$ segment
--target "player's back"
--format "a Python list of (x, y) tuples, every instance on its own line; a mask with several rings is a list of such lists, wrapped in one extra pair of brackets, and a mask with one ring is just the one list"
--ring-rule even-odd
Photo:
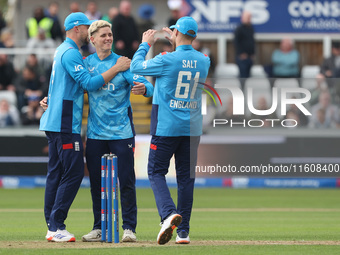
[(201, 96), (200, 83), (204, 83), (208, 74), (208, 70), (210, 65), (210, 58), (193, 49), (192, 45), (182, 45), (177, 47), (175, 51), (171, 53), (162, 53), (163, 69), (161, 75), (157, 77), (156, 82), (153, 101), (153, 106), (151, 130), (151, 134), (163, 136), (178, 136), (201, 135), (202, 117), (200, 112), (201, 106)]

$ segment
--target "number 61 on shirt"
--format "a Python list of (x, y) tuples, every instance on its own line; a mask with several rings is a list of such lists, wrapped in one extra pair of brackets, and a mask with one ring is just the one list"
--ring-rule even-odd
[[(184, 79), (188, 81), (191, 81), (192, 77), (192, 72), (188, 71), (180, 71), (178, 75), (177, 85), (175, 93), (175, 97), (178, 98), (184, 99), (188, 98), (189, 95), (190, 85), (192, 83), (188, 82), (183, 82)], [(199, 82), (200, 72), (196, 72), (194, 79), (193, 78), (194, 82), (190, 95), (190, 99), (194, 99), (197, 88), (198, 82)]]

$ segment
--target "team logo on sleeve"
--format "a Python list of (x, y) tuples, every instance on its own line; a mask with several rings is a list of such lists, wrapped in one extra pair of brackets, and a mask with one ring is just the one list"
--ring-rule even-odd
[(142, 76), (135, 74), (134, 73), (133, 80), (136, 80)]
[(75, 66), (75, 71), (79, 71), (83, 69), (84, 69), (82, 65), (77, 65), (79, 66)]

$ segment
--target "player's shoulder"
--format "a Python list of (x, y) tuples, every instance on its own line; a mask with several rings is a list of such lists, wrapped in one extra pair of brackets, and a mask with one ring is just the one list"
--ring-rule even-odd
[(115, 53), (116, 52), (111, 51), (111, 56), (117, 59), (121, 57), (123, 56)]
[(74, 47), (70, 42), (66, 41), (65, 41), (57, 48), (62, 48), (66, 51), (78, 51), (79, 53), (79, 50)]
[(194, 49), (195, 54), (194, 52), (194, 54), (198, 57), (204, 61), (210, 61), (210, 57), (206, 54), (201, 52)]
[(78, 49), (74, 48), (71, 44), (67, 43), (65, 43), (65, 45), (60, 49), (63, 56), (68, 56), (66, 57), (72, 58), (76, 56), (81, 56), (81, 54)]
[(160, 52), (158, 55), (158, 57), (164, 58), (169, 56), (169, 54), (170, 56), (172, 52), (162, 51), (164, 52)]
[(160, 53), (159, 53), (158, 57), (163, 60), (167, 62), (170, 61), (170, 62), (174, 60), (175, 59), (179, 58), (179, 56), (178, 52), (174, 51), (170, 52), (165, 51)]
[(210, 57), (206, 54), (202, 52), (195, 50), (196, 53), (205, 58), (209, 58)]
[[(107, 62), (108, 61), (113, 65), (115, 65), (117, 62), (119, 58), (124, 57), (124, 56), (116, 54), (117, 53), (112, 52), (111, 53), (110, 57), (107, 58)], [(129, 74), (130, 72), (130, 68), (124, 71), (120, 72), (121, 73), (124, 75), (125, 74)]]
[(92, 65), (96, 62), (94, 57), (93, 55), (95, 54), (90, 54), (92, 55), (84, 56), (82, 57), (83, 61), (86, 66), (88, 66)]
[(92, 55), (84, 56), (83, 55), (83, 60), (86, 61), (92, 60), (94, 57), (93, 55), (95, 54), (90, 54)]
[(61, 63), (64, 65), (72, 64), (73, 65), (75, 63), (79, 63), (79, 64), (83, 63), (82, 56), (78, 50), (72, 49), (67, 48), (66, 50), (58, 52), (59, 55), (60, 53)]

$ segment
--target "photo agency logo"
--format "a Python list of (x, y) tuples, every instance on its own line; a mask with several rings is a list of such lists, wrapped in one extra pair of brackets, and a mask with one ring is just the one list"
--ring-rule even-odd
[[(207, 95), (209, 95), (212, 99), (216, 108), (223, 107), (222, 112), (226, 112), (228, 107), (232, 107), (232, 116), (225, 119), (223, 115), (212, 119), (212, 125), (214, 128), (219, 126), (259, 128), (264, 126), (269, 127), (275, 127), (280, 126), (285, 128), (289, 128), (299, 126), (297, 119), (289, 118), (287, 114), (290, 109), (294, 108), (295, 112), (300, 111), (304, 116), (312, 116), (306, 105), (311, 98), (311, 94), (309, 90), (305, 88), (295, 87), (273, 87), (269, 90), (271, 94), (267, 95), (269, 98), (268, 103), (272, 102), (271, 105), (256, 105), (260, 98), (264, 99), (265, 97), (255, 89), (249, 87), (243, 90), (239, 87), (228, 83), (227, 78), (223, 84), (217, 84), (213, 87), (204, 83), (200, 83), (213, 92), (213, 94), (206, 89), (202, 89), (205, 93), (202, 94), (202, 106), (201, 111), (202, 115), (207, 115), (207, 110), (209, 105), (207, 101)], [(220, 104), (217, 104), (214, 95), (218, 98)], [(231, 104), (229, 100), (233, 100)]]
[[(210, 96), (210, 97), (213, 101), (215, 106), (217, 107), (217, 104), (215, 99), (213, 95), (214, 94), (218, 99), (221, 106), (223, 106), (222, 103), (222, 101), (219, 95), (215, 89), (211, 86), (205, 83), (199, 82), (200, 85), (203, 85), (203, 88), (200, 87), (198, 88), (207, 93), (202, 95), (202, 110), (201, 108), (202, 115), (206, 115), (207, 113), (207, 101), (206, 94)], [(209, 91), (210, 90), (212, 91), (212, 93)], [(208, 88), (209, 90), (207, 90)]]

